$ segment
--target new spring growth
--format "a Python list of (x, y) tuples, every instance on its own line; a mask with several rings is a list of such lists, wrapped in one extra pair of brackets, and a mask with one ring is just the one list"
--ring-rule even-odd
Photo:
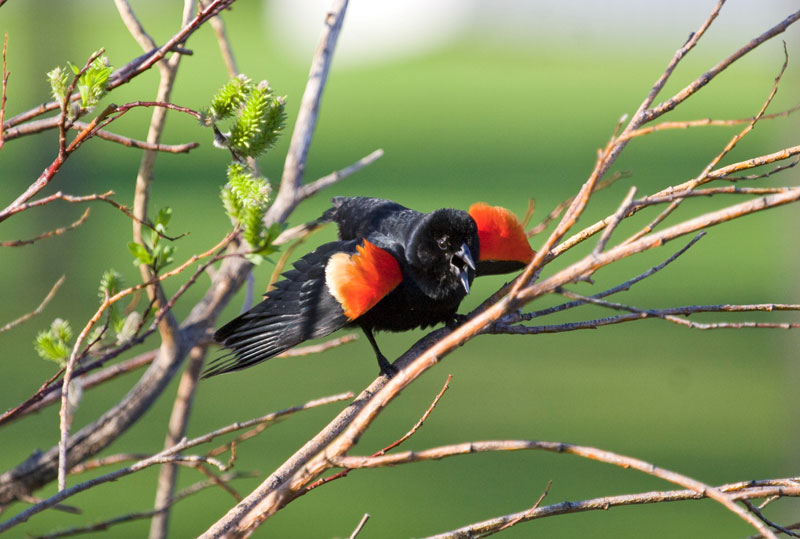
[(242, 236), (253, 249), (254, 253), (264, 255), (274, 251), (270, 244), (280, 231), (280, 227), (265, 227), (263, 220), (271, 201), (272, 188), (266, 179), (256, 175), (245, 165), (238, 163), (232, 163), (228, 169), (228, 182), (221, 191), (220, 195), (226, 212), (233, 222), (242, 225)]
[(247, 76), (239, 75), (221, 88), (213, 98), (210, 106), (203, 111), (202, 124), (209, 126), (227, 118), (234, 117), (229, 132), (220, 134), (215, 142), (216, 145), (229, 148), (239, 157), (259, 157), (274, 145), (285, 124), (285, 97), (275, 96), (267, 81), (262, 81), (256, 85)]
[[(95, 106), (105, 94), (107, 85), (113, 69), (109, 64), (107, 57), (103, 56), (95, 59), (78, 79), (76, 87), (80, 95), (80, 111), (88, 110)], [(64, 102), (69, 85), (69, 71), (62, 66), (58, 66), (47, 73), (47, 80), (50, 86), (52, 97), (59, 102)], [(76, 77), (80, 74), (81, 68), (67, 61), (67, 64)], [(75, 114), (70, 110), (70, 118), (74, 120)]]

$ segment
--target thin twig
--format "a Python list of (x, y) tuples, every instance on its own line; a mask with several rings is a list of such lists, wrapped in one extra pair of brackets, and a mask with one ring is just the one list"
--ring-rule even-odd
[(106, 299), (101, 305), (77, 337), (70, 356), (67, 362), (62, 383), (60, 422), (59, 463), (59, 490), (64, 490), (65, 486), (66, 470), (68, 466), (67, 459), (67, 442), (70, 424), (68, 399), (69, 385), (78, 357), (78, 351), (82, 342), (107, 308), (127, 295), (180, 273), (198, 260), (213, 255), (215, 251), (228, 244), (234, 237), (235, 231), (230, 233), (217, 244), (210, 249), (199, 255), (194, 255), (176, 268), (168, 272), (158, 275), (149, 281), (138, 284), (121, 291)]
[[(221, 55), (225, 64), (228, 77), (232, 79), (239, 75), (239, 71), (235, 60), (230, 42), (227, 36), (224, 23), (220, 14), (210, 18), (210, 24), (216, 36)], [(200, 5), (205, 6), (208, 2), (205, 0), (200, 0)]]
[(7, 98), (7, 85), (10, 74), (7, 68), (7, 55), (8, 35), (6, 31), (4, 35), (2, 54), (2, 92), (0, 96), (0, 149), (2, 149), (5, 141), (3, 125), (4, 125), (4, 121)]
[[(207, 346), (194, 346), (189, 354), (189, 362), (180, 379), (176, 396), (173, 405), (164, 442), (164, 448), (171, 447), (184, 438), (188, 424), (198, 382), (207, 350)], [(168, 464), (161, 467), (159, 471), (158, 482), (154, 505), (154, 509), (163, 510), (158, 517), (162, 522), (153, 522), (151, 528), (158, 527), (158, 535), (166, 536), (170, 514), (167, 510), (174, 496), (178, 473), (178, 466)], [(232, 493), (237, 502), (241, 500), (241, 496), (228, 485), (222, 482), (221, 487)], [(216, 476), (210, 473), (209, 478), (213, 480)]]
[(400, 445), (412, 436), (424, 423), (437, 405), (444, 394), (449, 389), (449, 385), (452, 379), (452, 374), (449, 374), (442, 388), (436, 396), (431, 404), (423, 415), (407, 433), (397, 440), (372, 456), (379, 456), (384, 455), (389, 451)]
[[(37, 536), (36, 539), (53, 539), (85, 534), (90, 532), (105, 531), (115, 525), (133, 521), (151, 518), (165, 509), (160, 510), (152, 509), (150, 510), (130, 513), (85, 526), (76, 527), (65, 529), (45, 535)], [(170, 500), (169, 507), (186, 498), (200, 491), (218, 485), (214, 480), (208, 479), (193, 484), (180, 491)], [(226, 482), (242, 478), (249, 478), (256, 477), (255, 473), (228, 472), (218, 477), (223, 481)]]
[[(592, 511), (605, 511), (613, 507), (703, 499), (705, 496), (693, 490), (674, 490), (672, 491), (655, 491), (597, 498), (580, 501), (567, 501), (539, 508), (532, 512), (526, 511), (494, 518), (466, 526), (458, 529), (428, 537), (427, 539), (457, 539), (494, 534), (509, 522), (519, 519), (526, 521), (554, 516)], [(796, 485), (792, 487), (767, 485), (762, 482), (747, 482), (721, 485), (716, 488), (728, 494), (732, 499), (739, 500), (756, 499), (776, 494), (787, 496), (800, 496), (800, 489)], [(760, 539), (763, 535), (757, 535), (748, 539)]]
[[(631, 279), (622, 283), (617, 286), (591, 296), (598, 299), (624, 291), (629, 290), (633, 285), (658, 272), (674, 261), (683, 254), (705, 235), (705, 232), (699, 232), (693, 239), (662, 263), (653, 267)], [(579, 306), (585, 303), (581, 301), (574, 301), (558, 305), (545, 309), (519, 315), (515, 320), (528, 320), (544, 316)], [(509, 323), (505, 319), (504, 322)]]
[[(663, 309), (641, 310), (626, 306), (606, 303), (602, 305), (634, 312), (624, 315), (562, 324), (535, 326), (511, 325), (505, 320), (486, 329), (486, 333), (499, 334), (527, 334), (556, 333), (586, 329), (596, 329), (603, 326), (653, 318), (663, 318), (671, 321), (678, 316), (687, 316), (698, 313), (721, 312), (753, 312), (800, 311), (800, 304), (769, 304), (735, 305), (726, 304), (714, 305), (694, 305)], [(800, 327), (800, 323), (725, 322), (707, 323), (692, 322), (678, 318), (680, 325), (700, 330), (758, 328), (763, 329), (794, 329)], [(571, 307), (588, 303), (601, 303), (591, 297), (584, 297), (584, 299), (564, 304)], [(528, 319), (536, 312), (529, 315), (523, 315), (518, 319)]]
[(286, 248), (277, 262), (270, 276), (266, 289), (267, 292), (273, 289), (275, 283), (283, 272), (284, 268), (293, 252), (309, 238), (315, 231), (319, 230), (319, 225), (306, 228), (299, 237), (290, 245)]
[(96, 459), (90, 460), (72, 467), (69, 471), (69, 475), (76, 475), (103, 467), (130, 461), (139, 461), (147, 458), (151, 456), (150, 454), (136, 453), (121, 453)]
[(354, 341), (358, 339), (358, 334), (347, 334), (340, 337), (329, 340), (319, 344), (303, 346), (290, 349), (275, 357), (302, 357), (314, 354), (318, 354), (328, 350)]
[[(449, 374), (443, 386), (423, 415), (407, 433), (397, 440), (380, 450), (370, 455), (373, 457), (384, 455), (389, 451), (399, 446), (412, 436), (423, 424), (428, 417), (432, 412), (447, 389), (449, 389), (449, 384), (452, 379), (452, 374)], [(346, 468), (334, 474), (321, 479), (313, 483), (306, 488), (303, 493), (304, 494), (318, 487), (347, 476), (352, 469)]]
[[(800, 522), (799, 522), (786, 526), (782, 528), (788, 530), (793, 530), (800, 529)], [(750, 536), (746, 539), (763, 539), (764, 536), (760, 534), (755, 535)], [(781, 495), (783, 494), (782, 492)]]
[(41, 312), (53, 298), (65, 280), (65, 275), (62, 275), (54, 284), (48, 293), (36, 309), (0, 327), (0, 333), (7, 331), (33, 318), (41, 313)]
[(375, 457), (335, 457), (333, 460), (336, 465), (351, 468), (369, 468), (440, 459), (452, 456), (485, 452), (527, 450), (542, 450), (570, 454), (618, 466), (626, 469), (631, 468), (692, 490), (718, 502), (747, 522), (761, 533), (772, 539), (777, 539), (763, 523), (737, 504), (731, 496), (716, 488), (689, 477), (642, 460), (591, 447), (555, 442), (512, 440), (473, 442), (439, 447), (418, 452), (410, 451)]
[(309, 149), (317, 121), (322, 94), (327, 78), (335, 46), (342, 24), (348, 0), (335, 0), (327, 13), (322, 34), (313, 58), (307, 83), (301, 100), (300, 107), (284, 165), (280, 186), (277, 196), (266, 217), (269, 222), (283, 222), (285, 218), (301, 200), (302, 184)]
[(797, 158), (787, 165), (779, 165), (769, 171), (759, 174), (755, 174), (740, 176), (729, 176), (731, 175), (720, 176), (720, 179), (724, 179), (728, 181), (735, 182), (746, 180), (753, 180), (765, 178), (794, 167), (800, 162), (800, 158)]
[(235, 423), (190, 440), (184, 440), (172, 447), (164, 450), (157, 454), (115, 471), (92, 479), (63, 490), (18, 514), (9, 520), (0, 523), (0, 533), (26, 521), (32, 516), (52, 506), (73, 495), (103, 483), (116, 480), (151, 466), (168, 462), (184, 462), (189, 463), (210, 462), (221, 468), (226, 467), (210, 457), (190, 456), (181, 457), (176, 455), (190, 448), (206, 443), (219, 436), (247, 427), (254, 421), (271, 421), (290, 414), (328, 404), (352, 398), (352, 393), (344, 393), (329, 397), (313, 400), (306, 403), (289, 408), (243, 423)]
[(13, 240), (0, 242), (0, 247), (18, 247), (32, 244), (39, 240), (63, 234), (80, 226), (87, 220), (90, 212), (89, 208), (87, 208), (78, 220), (69, 225), (45, 232), (33, 238), (24, 240)]
[(21, 205), (14, 209), (10, 214), (21, 212), (33, 207), (36, 207), (48, 204), (56, 200), (62, 200), (71, 203), (79, 203), (95, 201), (99, 201), (104, 202), (114, 207), (133, 220), (139, 222), (142, 226), (146, 227), (168, 241), (174, 241), (184, 236), (188, 235), (188, 231), (177, 236), (169, 236), (160, 231), (151, 223), (139, 220), (131, 211), (128, 207), (115, 201), (110, 197), (115, 194), (113, 190), (100, 194), (95, 193), (90, 195), (80, 196), (65, 194), (60, 191), (42, 198)]
[[(667, 121), (632, 131), (626, 134), (624, 138), (629, 139), (650, 134), (654, 132), (665, 130), (686, 129), (697, 127), (714, 126), (729, 127), (751, 122), (753, 117), (727, 120), (716, 120), (709, 118), (685, 121)], [(780, 112), (762, 115), (761, 120), (766, 120), (787, 117), (800, 109), (800, 104)]]
[[(537, 225), (527, 231), (527, 236), (531, 237), (544, 231), (551, 222), (559, 217), (564, 210), (572, 203), (575, 197), (570, 197), (559, 204)], [(624, 171), (618, 171), (611, 176), (598, 183), (595, 187), (594, 191), (599, 191), (608, 188), (617, 181), (631, 176), (630, 172)]]
[[(672, 110), (677, 106), (710, 82), (718, 75), (736, 61), (768, 40), (782, 33), (791, 25), (800, 19), (800, 11), (796, 11), (785, 19), (749, 42), (696, 79), (668, 100), (646, 111), (645, 115), (646, 121), (650, 121)], [(724, 3), (720, 2), (716, 11)]]
[(321, 190), (332, 185), (345, 178), (357, 172), (376, 161), (378, 159), (383, 156), (384, 152), (382, 149), (377, 149), (349, 166), (322, 177), (308, 184), (302, 185), (299, 189), (297, 195), (301, 201), (312, 196)]
[[(724, 148), (714, 157), (697, 177), (683, 184), (685, 190), (691, 190), (712, 180), (708, 175), (718, 164), (755, 126), (765, 113), (776, 94), (781, 80), (788, 65), (788, 53), (784, 41), (784, 61), (768, 95), (757, 114), (753, 118), (740, 132), (733, 136)], [(675, 199), (653, 221), (631, 237), (625, 242), (633, 242), (649, 233), (681, 205), (683, 199)]]
[[(186, 24), (161, 47), (154, 48), (115, 71), (110, 78), (106, 90), (110, 91), (129, 82), (134, 78), (149, 70), (152, 66), (159, 62), (169, 53), (173, 51), (187, 53), (180, 46), (211, 17), (233, 4), (236, 0), (212, 0), (205, 8), (201, 9), (195, 17)], [(6, 121), (4, 127), (8, 129), (45, 113), (58, 109), (60, 105), (57, 101), (51, 101), (37, 106)], [(79, 99), (80, 94), (74, 93), (69, 97), (71, 101)]]
[[(519, 516), (505, 524), (497, 530), (499, 532), (514, 526), (528, 518), (535, 513), (548, 493), (552, 484), (552, 480), (549, 480), (544, 490), (535, 503), (530, 509), (519, 515)], [(487, 536), (494, 532), (479, 536), (482, 537)]]
[[(734, 173), (759, 167), (791, 158), (800, 154), (800, 145), (784, 148), (779, 151), (749, 159), (719, 168), (709, 173), (708, 177), (714, 179), (725, 179)], [(555, 247), (550, 258), (555, 258), (598, 233), (606, 227), (611, 218), (610, 216), (587, 227)], [(686, 190), (690, 182), (664, 189), (636, 203), (646, 205), (648, 199), (669, 196)], [(630, 211), (635, 212), (638, 207), (633, 207)], [(783, 167), (790, 169), (794, 164)], [(790, 188), (783, 188), (783, 192)], [(733, 180), (739, 179), (733, 176)]]
[[(173, 145), (155, 144), (127, 137), (101, 129), (96, 129), (93, 136), (128, 147), (171, 153), (186, 153), (200, 145), (196, 142)], [(53, 129), (58, 126), (59, 117), (55, 116), (48, 118), (34, 121), (10, 128), (5, 133), (5, 140), (11, 140)], [(75, 121), (70, 125), (70, 129), (81, 131), (85, 129), (89, 124), (79, 121)]]
[(627, 213), (629, 212), (633, 199), (637, 191), (636, 187), (632, 186), (616, 211), (612, 216), (610, 221), (592, 252), (593, 256), (602, 252), (610, 239), (611, 235)]
[(525, 214), (523, 218), (520, 223), (523, 229), (527, 227), (534, 214), (536, 207), (536, 202), (534, 198), (530, 198), (528, 202), (528, 206)]
[(370, 517), (370, 513), (365, 513), (357, 526), (354, 530), (349, 537), (349, 539), (355, 539), (360, 533), (363, 529), (367, 522)]
[(767, 518), (758, 507), (757, 507), (749, 500), (743, 500), (742, 502), (747, 508), (767, 525), (782, 533), (787, 535), (791, 537), (796, 537), (800, 538), (800, 534), (794, 532), (787, 528), (783, 527)]

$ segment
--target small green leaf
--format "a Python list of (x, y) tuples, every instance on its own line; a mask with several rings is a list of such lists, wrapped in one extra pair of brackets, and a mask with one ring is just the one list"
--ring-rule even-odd
[(155, 220), (155, 227), (157, 228), (160, 226), (165, 230), (170, 221), (172, 215), (172, 211), (171, 207), (167, 206), (160, 209)]
[[(105, 93), (107, 84), (111, 74), (113, 73), (113, 68), (109, 66), (107, 57), (101, 57), (95, 59), (80, 77), (77, 84), (79, 92), (81, 96), (81, 104), (83, 108), (90, 108), (97, 104)], [(76, 74), (81, 71), (74, 66), (72, 66)]]
[(134, 242), (128, 242), (128, 248), (132, 255), (137, 259), (133, 262), (135, 266), (142, 264), (148, 265), (152, 265), (154, 261), (153, 255), (142, 245), (138, 243)]

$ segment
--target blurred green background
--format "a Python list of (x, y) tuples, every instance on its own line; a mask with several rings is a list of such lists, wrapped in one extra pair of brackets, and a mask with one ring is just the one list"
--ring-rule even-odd
[[(343, 167), (379, 147), (386, 153), (378, 162), (302, 205), (290, 219), (293, 226), (318, 216), (333, 195), (380, 196), (426, 212), (444, 206), (462, 208), (479, 199), (524, 213), (529, 198), (536, 198), (535, 222), (579, 188), (623, 112), (632, 114), (673, 53), (706, 16), (713, 2), (682, 3), (670, 15), (648, 2), (616, 2), (597, 21), (581, 15), (594, 3), (568, 3), (576, 15), (501, 1), (505, 14), (484, 3), (460, 28), (428, 47), (413, 47), (415, 34), (405, 37), (414, 54), (387, 53), (384, 60), (336, 57), (305, 174), (308, 181)], [(694, 331), (663, 322), (644, 321), (594, 331), (523, 337), (483, 336), (460, 348), (401, 395), (360, 442), (354, 453), (366, 455), (394, 441), (416, 422), (450, 373), (452, 386), (423, 428), (404, 445), (408, 450), (483, 439), (539, 439), (592, 445), (649, 461), (711, 483), (798, 475), (797, 336), (780, 330)], [(663, 481), (574, 456), (528, 453), (477, 455), (387, 469), (358, 471), (291, 504), (258, 530), (261, 537), (347, 537), (366, 511), (372, 515), (361, 537), (420, 537), (532, 506), (549, 480), (554, 481), (544, 504), (673, 487)], [(77, 333), (97, 307), (96, 287), (103, 271), (113, 267), (133, 283), (139, 278), (127, 249), (131, 222), (113, 208), (94, 203), (87, 224), (63, 236), (0, 252), (0, 324), (32, 310), (62, 273), (67, 283), (40, 317), (1, 335), (0, 409), (10, 408), (33, 393), (55, 368), (32, 351), (35, 334), (57, 316), (69, 319)], [(645, 308), (714, 303), (797, 302), (797, 207), (789, 206), (718, 227), (671, 267), (613, 299)], [(141, 54), (109, 2), (10, 1), (0, 9), (0, 29), (8, 33), (9, 84), (6, 119), (49, 99), (44, 73), (67, 60), (79, 64), (101, 46), (115, 67)], [(365, 387), (377, 374), (372, 353), (364, 338), (320, 356), (272, 361), (247, 372), (201, 382), (188, 432), (189, 437), (318, 397)], [(202, 142), (190, 155), (160, 155), (150, 208), (173, 207), (172, 233), (191, 232), (176, 243), (179, 262), (215, 243), (231, 228), (218, 197), (229, 155), (212, 147), (210, 134), (187, 117), (171, 113), (163, 143)], [(281, 23), (282, 7), (239, 1), (224, 17), (241, 70), (256, 80), (267, 78), (277, 93), (288, 96), (289, 127), (278, 146), (260, 162), (266, 175), (278, 180), (316, 37), (302, 49), (291, 44), (292, 28)], [(712, 501), (625, 508), (545, 519), (505, 531), (505, 537), (611, 537), (744, 536), (753, 530)], [(696, 176), (735, 132), (724, 127), (658, 133), (630, 144), (612, 171), (629, 171), (633, 176), (596, 195), (578, 226), (585, 226), (613, 211), (632, 184), (642, 195)], [(780, 40), (774, 40), (736, 64), (667, 120), (749, 117), (760, 108), (784, 59)], [(791, 1), (762, 3), (731, 2), (699, 46), (680, 66), (662, 96), (669, 96), (731, 51), (789, 14)], [(117, 201), (130, 205), (141, 152), (94, 139), (72, 157), (47, 191), (83, 194), (115, 189)], [(152, 507), (157, 469), (151, 469), (69, 499), (84, 515), (44, 512), (10, 534), (38, 534)], [(239, 447), (237, 469), (270, 472), (327, 423), (343, 405), (334, 405), (295, 416)], [(227, 79), (213, 33), (205, 27), (186, 43), (195, 55), (184, 58), (171, 101), (198, 110)], [(3, 207), (16, 197), (55, 157), (55, 132), (9, 141), (0, 153)], [(9, 469), (37, 448), (48, 449), (58, 440), (57, 409), (53, 407), (0, 430), (0, 469)], [(211, 488), (173, 508), (171, 537), (199, 534), (235, 503), (228, 494)], [(104, 454), (160, 451), (176, 387), (174, 381), (153, 409)], [(25, 212), (2, 224), (2, 240), (27, 238), (76, 220), (84, 208), (63, 203)], [(763, 122), (724, 162), (732, 162), (797, 144), (797, 119)], [(598, 272), (594, 286), (584, 283), (571, 288), (586, 295), (609, 288), (662, 261), (686, 242), (681, 240)], [(180, 3), (131, 2), (147, 30), (161, 43), (175, 32), (180, 19)], [(137, 379), (133, 373), (85, 394), (73, 430), (90, 422), (120, 398)], [(798, 28), (784, 35), (792, 60), (771, 111), (794, 106), (798, 93)], [(155, 69), (114, 92), (106, 101), (153, 99), (157, 82)], [(150, 111), (138, 109), (113, 126), (115, 131), (143, 140)], [(379, 335), (384, 353), (396, 358), (423, 333)], [(669, 222), (740, 200), (688, 200)], [(771, 505), (766, 513), (781, 523), (797, 522), (800, 504), (784, 500)], [(497, 288), (502, 278), (478, 282), (461, 310), (465, 313)], [(203, 277), (174, 309), (181, 319), (209, 284)], [(588, 306), (542, 322), (553, 323), (610, 315)], [(142, 521), (114, 527), (109, 536), (142, 537), (150, 524)], [(697, 320), (791, 320), (780, 314), (706, 317)], [(263, 290), (272, 269), (268, 262), (255, 270), (256, 290)], [(617, 232), (618, 241), (653, 217), (652, 210)], [(798, 182), (796, 171), (759, 182), (771, 186)], [(548, 267), (548, 274), (585, 254), (591, 244)], [(325, 11), (308, 2), (306, 17), (318, 26)], [(304, 250), (335, 237), (331, 228), (313, 236)], [(368, 6), (354, 1), (342, 32), (348, 37), (348, 21)], [(245, 295), (240, 292), (222, 318), (238, 314)], [(202, 479), (196, 472), (181, 470), (181, 487)], [(233, 486), (246, 494), (259, 480), (240, 480)], [(167, 282), (167, 293), (176, 291), (185, 277)], [(531, 305), (533, 310), (559, 301), (554, 297)], [(24, 508), (19, 503), (2, 514), (4, 519)], [(158, 346), (153, 338), (140, 351)]]

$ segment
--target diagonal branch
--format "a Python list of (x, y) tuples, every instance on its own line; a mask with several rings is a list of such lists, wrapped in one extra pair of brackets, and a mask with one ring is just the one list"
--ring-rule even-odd
[(11, 329), (38, 315), (55, 296), (55, 295), (65, 280), (65, 275), (62, 275), (55, 283), (37, 308), (30, 312), (0, 327), (0, 334)]
[(16, 247), (28, 245), (35, 243), (37, 241), (51, 237), (61, 235), (82, 225), (88, 218), (90, 211), (88, 207), (79, 219), (69, 225), (51, 230), (43, 233), (33, 238), (22, 240), (13, 240), (0, 242), (0, 247)]
[(185, 439), (179, 443), (156, 454), (126, 467), (92, 479), (61, 491), (0, 524), (0, 533), (26, 521), (32, 516), (58, 503), (71, 496), (105, 482), (113, 481), (151, 466), (167, 462), (192, 462), (205, 461), (214, 463), (221, 467), (226, 468), (215, 460), (211, 460), (207, 457), (177, 457), (179, 453), (196, 446), (206, 443), (219, 436), (248, 427), (255, 423), (272, 422), (290, 414), (324, 405), (333, 403), (352, 398), (352, 393), (344, 393), (314, 400), (242, 423), (236, 423), (190, 440)]
[[(671, 491), (655, 491), (633, 494), (603, 497), (580, 501), (567, 501), (539, 508), (533, 511), (528, 510), (482, 521), (458, 529), (428, 537), (427, 539), (453, 539), (469, 537), (481, 537), (496, 533), (512, 522), (518, 523), (553, 516), (591, 511), (605, 511), (613, 507), (703, 499), (705, 496), (693, 490), (675, 490)], [(751, 481), (721, 485), (716, 488), (738, 501), (775, 496), (800, 496), (800, 488), (795, 481), (787, 480), (769, 481)]]
[(540, 450), (570, 454), (615, 465), (626, 469), (631, 468), (692, 490), (698, 494), (715, 500), (747, 522), (767, 537), (777, 539), (773, 533), (758, 519), (736, 504), (732, 497), (716, 488), (689, 477), (642, 460), (591, 447), (558, 442), (504, 440), (498, 441), (472, 442), (435, 448), (417, 452), (411, 451), (375, 457), (334, 457), (330, 460), (336, 465), (347, 468), (370, 468), (441, 459), (446, 457), (484, 452), (527, 450)]
[(268, 222), (282, 222), (300, 201), (301, 186), (304, 176), (308, 152), (316, 125), (323, 90), (325, 86), (334, 50), (343, 21), (347, 5), (347, 0), (335, 0), (327, 13), (321, 37), (314, 54), (306, 87), (300, 103), (300, 107), (284, 165), (283, 173), (279, 190), (275, 200), (266, 217)]

